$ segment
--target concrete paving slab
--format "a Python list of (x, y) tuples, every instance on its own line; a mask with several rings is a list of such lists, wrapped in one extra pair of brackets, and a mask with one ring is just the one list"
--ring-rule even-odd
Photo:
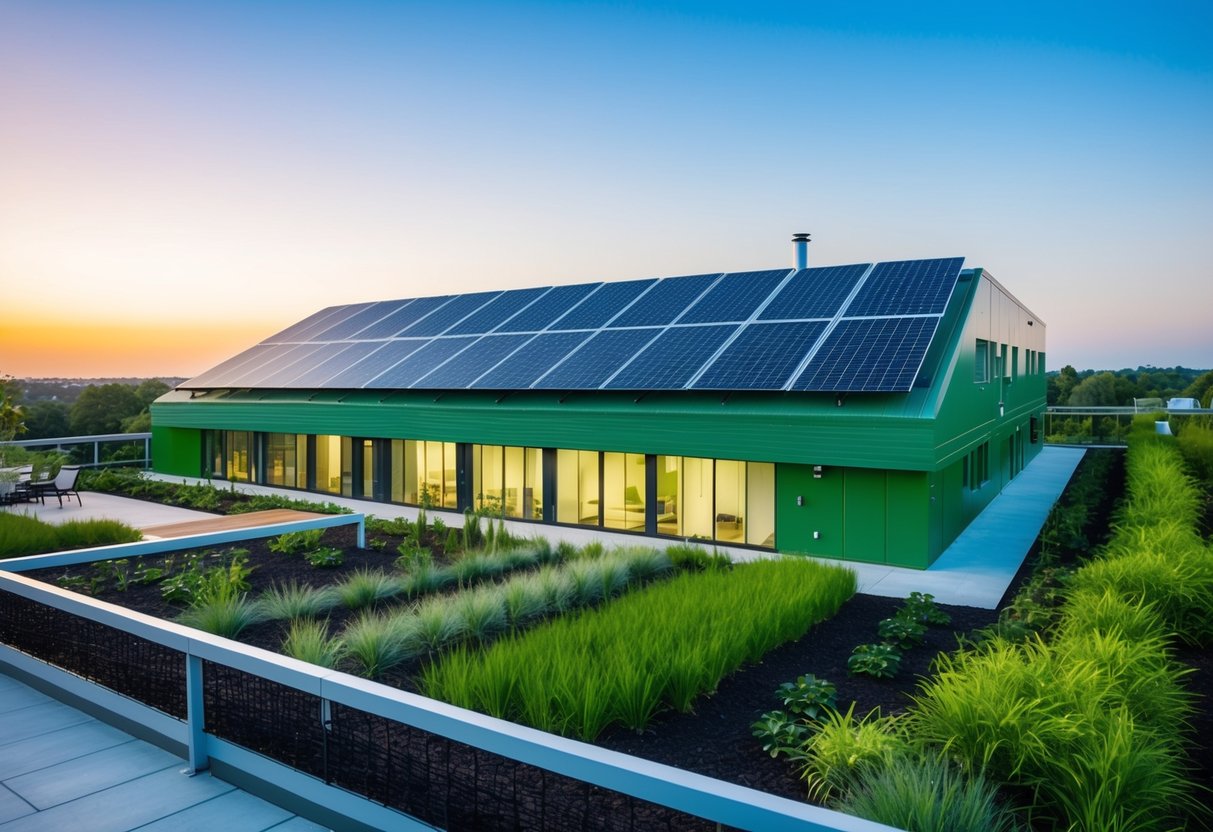
[(26, 514), (55, 525), (72, 520), (108, 519), (121, 521), (136, 528), (214, 518), (216, 514), (102, 493), (84, 491), (82, 495), (83, 505), (78, 504), (74, 499), (61, 508), (55, 500), (44, 505), (37, 503), (23, 503), (4, 507), (0, 510), (12, 514)]

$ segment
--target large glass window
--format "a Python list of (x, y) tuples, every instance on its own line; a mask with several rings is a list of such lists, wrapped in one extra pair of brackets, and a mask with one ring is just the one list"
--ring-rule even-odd
[(317, 490), (332, 494), (351, 495), (353, 481), (351, 464), (352, 450), (352, 440), (348, 437), (329, 435), (317, 435), (316, 440), (316, 456), (315, 465)]
[(473, 490), (477, 507), (494, 514), (502, 513), (506, 516), (542, 520), (542, 449), (513, 446), (473, 445)]
[(989, 381), (991, 376), (991, 343), (983, 339), (976, 339), (974, 366), (974, 383), (985, 383)]
[(683, 526), (681, 536), (692, 538), (713, 539), (713, 508), (714, 496), (713, 479), (714, 475), (712, 459), (689, 457), (684, 457), (682, 461), (683, 467), (683, 480), (681, 495)]
[(657, 532), (661, 534), (767, 547), (774, 547), (775, 464), (672, 456), (656, 456), (656, 483)]
[[(393, 501), (399, 494), (403, 503), (455, 509), (458, 505), (456, 482), (456, 444), (451, 442), (411, 440), (394, 440), (393, 445)], [(398, 458), (403, 464), (397, 463)]]
[(534, 448), (526, 448), (524, 456), (525, 482), (523, 490), (522, 511), (522, 516), (531, 519), (543, 520), (543, 454), (542, 449)]
[(730, 460), (717, 460), (715, 467), (715, 539), (723, 542), (744, 543), (745, 537), (746, 505), (746, 463)]
[(607, 452), (603, 454), (604, 525), (609, 528), (638, 531), (645, 531), (645, 458), (643, 454), (632, 454)]
[(227, 431), (225, 438), (226, 473), (228, 480), (247, 482), (255, 480), (256, 471), (255, 460), (253, 452), (254, 442), (252, 433), (243, 431)]
[(556, 501), (558, 522), (587, 525), (600, 525), (599, 488), (599, 453), (595, 451), (583, 451), (559, 449), (557, 453), (557, 490)]
[(656, 498), (657, 532), (661, 534), (680, 536), (682, 527), (679, 510), (682, 503), (682, 458), (677, 456), (656, 456), (656, 481), (657, 493)]
[(476, 508), (494, 514), (499, 514), (506, 510), (504, 503), (504, 447), (496, 445), (473, 445), (473, 491)]
[(269, 485), (302, 489), (307, 487), (307, 436), (299, 434), (269, 433), (265, 435), (265, 483)]
[(761, 463), (749, 462), (747, 466), (747, 485), (746, 544), (773, 548), (775, 529), (775, 465), (771, 463)]

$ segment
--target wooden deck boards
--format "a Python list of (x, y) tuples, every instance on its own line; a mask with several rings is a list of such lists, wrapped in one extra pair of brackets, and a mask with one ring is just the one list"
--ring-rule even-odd
[(323, 517), (327, 515), (290, 509), (271, 509), (262, 511), (220, 516), (203, 520), (189, 521), (145, 527), (141, 530), (146, 537), (173, 538), (205, 533), (255, 527)]

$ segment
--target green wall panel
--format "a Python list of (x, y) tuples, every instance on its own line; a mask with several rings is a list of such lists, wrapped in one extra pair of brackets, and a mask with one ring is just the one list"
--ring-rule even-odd
[(929, 545), (931, 510), (927, 477), (926, 473), (889, 471), (886, 476), (886, 562), (893, 565), (918, 568), (926, 568), (930, 563)]
[[(811, 465), (789, 465), (777, 466), (776, 492), (777, 496), (777, 529), (776, 544), (781, 551), (791, 551), (824, 557), (843, 558), (843, 469), (826, 467), (821, 478), (814, 478)], [(797, 497), (803, 497), (803, 505), (797, 505)], [(820, 536), (814, 539), (814, 532)]]
[(155, 470), (162, 473), (194, 477), (201, 476), (201, 460), (202, 454), (201, 431), (194, 429), (178, 428), (153, 425), (151, 444)]
[(878, 563), (886, 563), (887, 485), (887, 473), (881, 470), (852, 468), (845, 471), (843, 480), (844, 502), (843, 513), (844, 559)]

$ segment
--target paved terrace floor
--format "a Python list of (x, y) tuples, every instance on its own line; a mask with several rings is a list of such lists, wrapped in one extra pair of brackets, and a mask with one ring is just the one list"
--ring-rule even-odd
[[(1082, 448), (1046, 447), (969, 526), (927, 571), (873, 564), (837, 561), (857, 571), (861, 593), (890, 597), (904, 597), (913, 591), (931, 593), (941, 603), (993, 609), (998, 603), (1028, 553), (1047, 516), (1084, 454)], [(72, 500), (61, 509), (54, 501), (44, 506), (35, 504), (7, 509), (32, 513), (50, 522), (97, 517), (120, 519), (140, 529), (216, 517), (207, 513), (85, 491), (82, 507)], [(563, 540), (578, 546), (597, 539), (607, 544), (668, 546), (680, 541), (576, 527), (548, 526), (515, 521), (506, 523), (511, 532), (524, 536), (541, 534), (556, 543)], [(303, 499), (329, 501), (357, 511), (385, 518), (401, 517), (416, 518), (417, 508), (247, 484), (235, 484), (236, 489), (247, 493), (274, 494)], [(769, 556), (751, 549), (717, 546), (736, 560), (749, 560)], [(431, 509), (429, 515), (440, 517), (450, 526), (462, 525), (462, 514)], [(199, 483), (206, 480), (152, 474), (163, 481)]]
[(43, 694), (9, 676), (0, 674), (0, 832), (63, 832), (68, 829), (95, 832), (209, 832), (217, 828), (227, 832), (318, 832), (324, 828), (205, 773), (190, 777), (183, 772), (184, 760), (135, 738)]

